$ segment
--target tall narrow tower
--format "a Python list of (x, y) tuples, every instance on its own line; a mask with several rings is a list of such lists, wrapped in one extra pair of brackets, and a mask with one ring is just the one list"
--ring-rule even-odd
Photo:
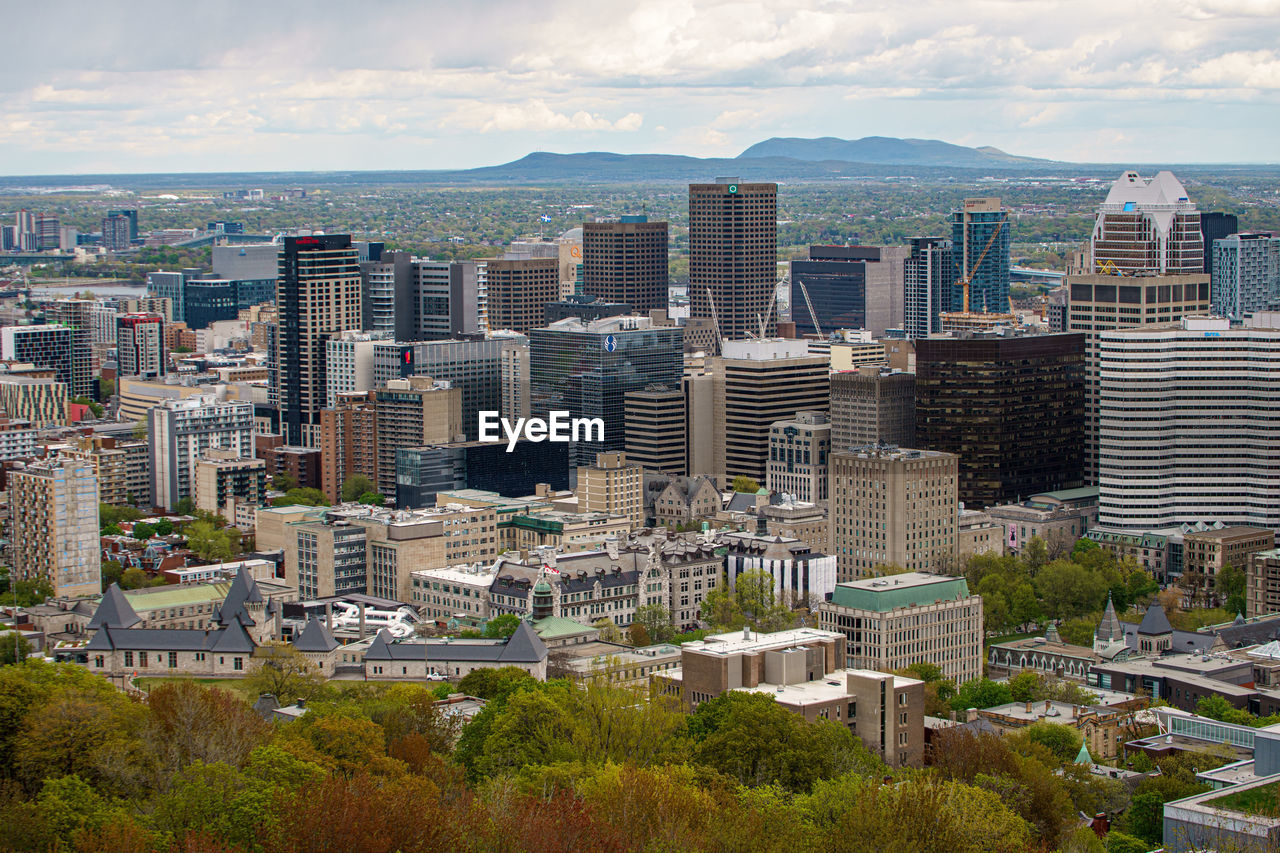
[(777, 185), (773, 183), (739, 183), (736, 178), (719, 178), (713, 184), (691, 184), (689, 188), (689, 294), (691, 319), (716, 319), (722, 340), (745, 339), (749, 334), (770, 338), (776, 329), (777, 249)]

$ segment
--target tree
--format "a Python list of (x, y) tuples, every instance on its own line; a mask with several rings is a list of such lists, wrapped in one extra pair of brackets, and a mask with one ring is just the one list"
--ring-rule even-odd
[(181, 516), (192, 515), (195, 509), (194, 500), (188, 496), (182, 498), (175, 502), (173, 509), (174, 513)]
[(282, 703), (290, 703), (299, 698), (306, 698), (319, 689), (324, 680), (315, 664), (290, 644), (282, 642), (269, 642), (255, 649), (253, 656), (253, 667), (246, 679), (246, 688), (259, 694), (272, 694)]
[(485, 638), (503, 638), (511, 636), (519, 626), (521, 622), (520, 617), (514, 614), (501, 614), (490, 619), (485, 626), (484, 633)]
[(105, 413), (105, 409), (102, 405), (83, 396), (76, 396), (69, 401), (73, 404), (83, 405), (89, 408), (95, 418), (102, 418)]
[(674, 629), (669, 612), (659, 603), (650, 603), (637, 608), (635, 619), (635, 624), (643, 628), (649, 641), (653, 643), (666, 643), (674, 634)]
[(154, 525), (155, 534), (159, 536), (166, 537), (170, 535), (174, 532), (174, 524), (169, 518), (161, 518)]
[(31, 651), (31, 644), (17, 631), (7, 631), (0, 634), (0, 667), (18, 663), (30, 657)]
[(156, 533), (156, 528), (150, 524), (143, 522), (139, 522), (134, 525), (132, 532), (133, 538), (145, 541), (154, 537)]
[(296, 479), (286, 472), (281, 472), (276, 474), (272, 478), (272, 488), (279, 491), (288, 492), (298, 488), (298, 483)]
[(100, 396), (104, 399), (108, 399), (116, 394), (116, 384), (114, 380), (108, 379), (103, 377), (99, 377), (99, 390)]
[[(344, 481), (341, 488), (341, 499), (345, 502), (357, 501), (366, 493), (376, 493), (376, 486), (372, 480), (363, 474), (353, 474)], [(296, 483), (291, 487), (296, 487)]]
[(501, 704), (510, 695), (518, 690), (532, 687), (537, 684), (536, 680), (526, 671), (517, 667), (502, 667), (494, 669), (490, 668), (473, 670), (462, 678), (458, 684), (458, 690), (462, 693), (484, 699), (493, 704)]
[(1044, 605), (1045, 612), (1050, 618), (1067, 619), (1098, 610), (1104, 605), (1109, 585), (1103, 575), (1073, 561), (1057, 560), (1045, 565), (1036, 576), (1034, 583)]
[(115, 506), (105, 503), (99, 503), (99, 521), (101, 528), (110, 525), (118, 525), (122, 522), (135, 522), (144, 517), (142, 512), (135, 507), (129, 506)]
[(982, 709), (1005, 704), (1013, 701), (1009, 685), (982, 678), (966, 682), (960, 686), (955, 697), (951, 701), (952, 708), (958, 712), (962, 712), (970, 708)]
[(273, 506), (303, 505), (301, 506), (330, 506), (329, 500), (321, 490), (309, 487), (293, 488), (289, 490), (281, 497), (273, 500)]
[(188, 524), (184, 531), (187, 541), (187, 547), (203, 559), (212, 561), (223, 562), (231, 560), (241, 552), (240, 535), (239, 531), (231, 526), (219, 530), (212, 522), (200, 520)]
[(760, 484), (755, 480), (745, 475), (737, 475), (732, 482), (731, 487), (733, 491), (741, 493), (757, 493), (760, 489)]
[(132, 438), (141, 441), (146, 441), (149, 437), (149, 425), (147, 419), (143, 418), (136, 422), (132, 431)]
[(120, 578), (119, 583), (121, 589), (128, 590), (145, 588), (150, 585), (151, 579), (142, 569), (135, 567), (131, 567), (123, 572)]
[(1041, 682), (1039, 674), (1032, 670), (1024, 670), (1010, 677), (1007, 682), (1009, 688), (1012, 701), (1019, 702), (1034, 701), (1037, 697)]
[(1082, 734), (1070, 726), (1040, 721), (1035, 723), (1023, 730), (1028, 740), (1046, 747), (1060, 763), (1070, 762), (1077, 756), (1082, 742)]
[(612, 618), (605, 617), (592, 622), (592, 627), (600, 632), (598, 637), (601, 641), (613, 643), (618, 643), (622, 641), (622, 632)]
[(1228, 612), (1234, 614), (1242, 614), (1246, 608), (1244, 595), (1246, 582), (1246, 576), (1243, 570), (1233, 565), (1228, 564), (1217, 575), (1217, 595)]
[(1033, 573), (1049, 562), (1048, 548), (1044, 540), (1037, 536), (1033, 536), (1026, 544), (1021, 555), (1024, 562)]
[(366, 491), (359, 496), (357, 500), (360, 504), (375, 506), (383, 506), (385, 502), (385, 496), (380, 493), (372, 491)]

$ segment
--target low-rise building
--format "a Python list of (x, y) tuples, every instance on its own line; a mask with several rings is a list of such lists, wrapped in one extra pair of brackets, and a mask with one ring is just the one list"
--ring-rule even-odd
[(607, 539), (625, 539), (632, 526), (631, 518), (599, 512), (569, 512), (548, 510), (534, 513), (514, 515), (500, 521), (497, 526), (502, 550), (531, 550), (548, 547), (564, 551), (599, 548)]
[(678, 526), (692, 524), (697, 520), (712, 518), (721, 509), (722, 501), (720, 491), (709, 477), (676, 477), (671, 479), (658, 491), (653, 503), (653, 514), (657, 524), (667, 526)]
[(1229, 526), (1218, 529), (1185, 533), (1183, 540), (1183, 574), (1180, 582), (1191, 603), (1196, 606), (1219, 606), (1223, 599), (1217, 587), (1217, 577), (1228, 565), (1247, 572), (1253, 554), (1274, 549), (1276, 544), (1274, 531), (1267, 528), (1244, 526)]
[(957, 530), (957, 557), (962, 563), (969, 556), (987, 554), (1002, 555), (1004, 551), (1003, 525), (995, 522), (988, 512), (961, 508), (958, 513)]
[(1091, 757), (1112, 759), (1119, 753), (1124, 743), (1132, 739), (1140, 727), (1135, 718), (1135, 713), (1148, 705), (1148, 700), (1142, 697), (1133, 697), (1112, 705), (1079, 705), (1065, 702), (1048, 700), (1041, 702), (1015, 702), (980, 710), (979, 715), (990, 722), (1001, 735), (1016, 731), (1038, 722), (1044, 722), (1069, 726), (1081, 732), (1084, 745)]
[(379, 631), (363, 655), (365, 677), (369, 680), (422, 680), (430, 676), (443, 676), (456, 679), (480, 669), (514, 667), (524, 670), (538, 680), (546, 680), (548, 649), (538, 636), (530, 622), (523, 620), (510, 637), (501, 639), (484, 639), (394, 640), (386, 630)]
[(725, 561), (726, 574), (730, 588), (735, 588), (737, 578), (747, 571), (765, 571), (773, 580), (773, 589), (776, 600), (792, 606), (814, 606), (831, 595), (836, 585), (836, 561), (834, 557), (812, 550), (809, 545), (798, 540), (776, 536), (764, 536), (745, 532), (723, 534), (720, 539), (728, 546)]
[(1033, 538), (1039, 538), (1045, 543), (1052, 557), (1069, 553), (1075, 542), (1096, 525), (1098, 510), (1098, 487), (1092, 486), (1033, 495), (1019, 503), (1005, 504), (989, 507), (986, 511), (993, 521), (1003, 526), (1004, 547), (1009, 550), (1019, 551)]

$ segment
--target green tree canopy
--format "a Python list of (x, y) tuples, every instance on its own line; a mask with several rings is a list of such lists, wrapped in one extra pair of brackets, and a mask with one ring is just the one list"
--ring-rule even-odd
[(739, 475), (734, 478), (731, 487), (733, 491), (743, 493), (757, 493), (760, 489), (760, 484), (754, 479), (745, 475)]
[(368, 477), (359, 473), (350, 475), (343, 483), (341, 489), (341, 499), (345, 502), (352, 502), (360, 500), (361, 496), (367, 493), (377, 493), (376, 484)]

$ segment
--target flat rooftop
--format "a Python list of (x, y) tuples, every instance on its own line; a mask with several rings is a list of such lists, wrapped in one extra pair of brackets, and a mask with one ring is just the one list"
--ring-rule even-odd
[(921, 572), (908, 572), (900, 574), (836, 584), (831, 600), (833, 605), (854, 609), (880, 612), (932, 604), (939, 601), (952, 600), (969, 597), (970, 592), (965, 578)]
[(812, 628), (801, 628), (765, 634), (753, 631), (743, 632), (731, 632), (708, 636), (704, 640), (684, 643), (681, 648), (686, 651), (723, 656), (734, 654), (749, 653), (802, 646), (811, 643), (828, 642), (834, 640), (844, 642), (844, 634)]

